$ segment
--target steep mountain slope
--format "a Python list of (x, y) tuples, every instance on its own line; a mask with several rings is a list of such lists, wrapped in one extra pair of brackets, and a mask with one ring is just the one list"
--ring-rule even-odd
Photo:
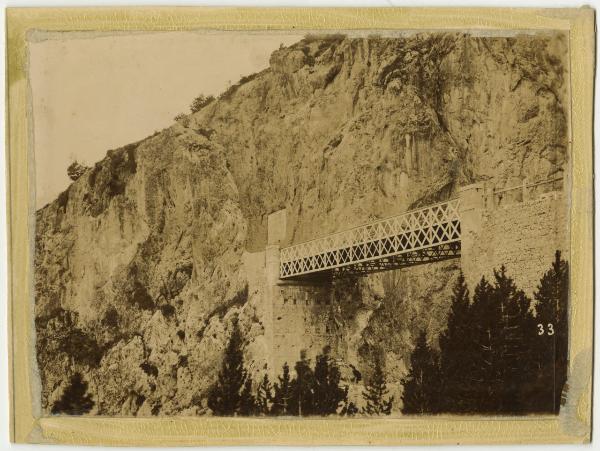
[[(288, 212), (288, 242), (298, 242), (454, 195), (458, 186), (487, 179), (501, 186), (550, 177), (563, 169), (567, 156), (567, 104), (566, 41), (563, 35), (488, 37), (449, 33), (410, 35), (399, 38), (310, 37), (292, 46), (274, 51), (268, 70), (242, 79), (213, 102), (151, 137), (111, 152), (36, 215), (35, 267), (37, 354), (42, 386), (42, 408), (48, 411), (76, 370), (84, 374), (96, 403), (93, 413), (114, 415), (195, 414), (206, 412), (205, 392), (214, 380), (233, 316), (239, 314), (247, 343), (247, 359), (260, 371), (269, 351), (261, 319), (264, 312), (261, 292), (248, 292), (245, 257), (265, 248), (267, 214), (285, 207)], [(445, 321), (449, 290), (459, 266), (453, 261), (370, 277), (338, 289), (345, 340), (335, 346), (339, 355), (368, 373), (373, 354), (386, 355), (388, 376), (395, 382), (402, 376), (415, 333), (426, 326), (433, 343)]]

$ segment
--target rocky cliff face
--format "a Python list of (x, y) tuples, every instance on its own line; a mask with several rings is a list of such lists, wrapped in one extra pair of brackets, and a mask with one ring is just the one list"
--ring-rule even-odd
[[(147, 139), (110, 152), (51, 203), (37, 212), (35, 262), (37, 354), (42, 386), (42, 408), (47, 411), (61, 394), (73, 371), (84, 374), (96, 403), (93, 413), (115, 415), (200, 414), (206, 412), (205, 393), (215, 378), (233, 316), (239, 316), (247, 342), (248, 361), (262, 362), (269, 348), (261, 315), (264, 309), (262, 293), (248, 290), (244, 256), (265, 247), (267, 214), (288, 208), (288, 243), (298, 242), (452, 196), (460, 185), (488, 179), (499, 187), (552, 176), (564, 169), (567, 153), (566, 39), (556, 35), (481, 37), (462, 34), (423, 34), (397, 38), (311, 37), (273, 53), (269, 69), (241, 80), (211, 104)], [(373, 355), (384, 355), (389, 378), (395, 383), (403, 373), (415, 334), (425, 326), (434, 344), (447, 314), (449, 290), (459, 267), (455, 261), (372, 276), (336, 288), (344, 339), (334, 346), (340, 356), (368, 373)]]

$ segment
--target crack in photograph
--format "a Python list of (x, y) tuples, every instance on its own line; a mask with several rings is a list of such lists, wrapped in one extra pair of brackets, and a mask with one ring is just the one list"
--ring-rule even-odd
[(395, 418), (444, 414), (504, 416), (558, 415), (569, 398), (569, 258), (570, 140), (569, 40), (566, 32), (525, 31), (289, 33), (285, 32), (37, 33), (30, 43), (28, 63), (35, 158), (35, 348), (41, 412), (46, 415), (127, 416), (203, 416)]

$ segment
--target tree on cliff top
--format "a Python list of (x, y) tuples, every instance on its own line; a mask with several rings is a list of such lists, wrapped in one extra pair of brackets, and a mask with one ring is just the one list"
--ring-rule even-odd
[(244, 362), (242, 346), (242, 338), (237, 319), (233, 323), (233, 330), (227, 346), (218, 379), (216, 383), (209, 392), (208, 401), (208, 405), (216, 416), (229, 416), (239, 412), (242, 401), (242, 391), (246, 383), (247, 375), (244, 369)]
[(67, 174), (71, 180), (75, 181), (81, 177), (89, 168), (81, 164), (76, 161), (75, 161), (69, 165), (67, 169)]

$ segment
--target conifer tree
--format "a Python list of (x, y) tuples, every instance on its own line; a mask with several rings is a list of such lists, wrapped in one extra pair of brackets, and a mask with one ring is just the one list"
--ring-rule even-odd
[(296, 376), (291, 385), (290, 413), (293, 415), (302, 416), (311, 415), (315, 413), (314, 396), (313, 390), (314, 384), (314, 374), (310, 366), (310, 362), (306, 357), (306, 353), (302, 350), (300, 360), (296, 362), (295, 367)]
[(256, 400), (252, 392), (252, 380), (246, 372), (244, 385), (240, 395), (240, 401), (239, 414), (243, 416), (251, 416), (257, 414)]
[(532, 315), (530, 307), (530, 301), (507, 274), (505, 268), (501, 267), (499, 271), (494, 271), (494, 286), (490, 285), (483, 276), (476, 288), (470, 312), (470, 321), (473, 326), (473, 352), (471, 357), (472, 363), (468, 371), (467, 384), (472, 390), (471, 406), (465, 406), (464, 413), (474, 413), (517, 414), (525, 412), (529, 401), (527, 395), (532, 373), (531, 354), (531, 345)]
[(461, 271), (453, 289), (450, 311), (448, 317), (447, 328), (440, 336), (439, 340), (440, 350), (441, 395), (438, 399), (439, 410), (446, 412), (466, 412), (469, 407), (470, 389), (469, 372), (473, 359), (473, 325), (470, 318), (470, 305), (469, 292), (464, 277)]
[(366, 403), (365, 407), (363, 407), (363, 413), (370, 415), (390, 415), (393, 403), (393, 397), (388, 397), (388, 391), (380, 360), (378, 358), (375, 363), (374, 373), (366, 385), (362, 395)]
[(316, 359), (314, 374), (314, 413), (318, 415), (328, 415), (336, 413), (342, 403), (347, 404), (347, 399), (348, 387), (340, 387), (341, 372), (329, 354), (329, 348), (325, 348), (322, 354), (318, 355)]
[(244, 367), (244, 363), (242, 345), (242, 338), (237, 319), (233, 323), (233, 330), (225, 352), (221, 370), (216, 383), (212, 388), (209, 394), (208, 401), (208, 405), (216, 416), (228, 416), (233, 415), (239, 411), (241, 403), (241, 392), (246, 382), (247, 376)]
[[(447, 329), (440, 337), (440, 366), (442, 393), (437, 397), (444, 400), (440, 406), (426, 402), (436, 397), (425, 393), (426, 387), (437, 384), (421, 383), (422, 391), (416, 390), (414, 386), (419, 377), (412, 374), (417, 362), (427, 361), (428, 350), (421, 336), (411, 358), (414, 362), (410, 377), (405, 380), (405, 397), (411, 399), (408, 410), (435, 412), (437, 407), (446, 412), (502, 414), (519, 414), (539, 412), (558, 412), (561, 394), (567, 378), (568, 357), (568, 266), (557, 251), (551, 268), (542, 278), (535, 294), (535, 318), (530, 300), (508, 275), (504, 266), (494, 273), (493, 286), (483, 277), (474, 290), (473, 302), (469, 304), (468, 293), (463, 278), (459, 277), (454, 288)], [(434, 370), (421, 372), (422, 376), (434, 374)], [(421, 406), (415, 410), (413, 404)]]
[(413, 414), (436, 413), (439, 411), (439, 402), (438, 391), (440, 378), (436, 355), (427, 343), (426, 332), (422, 331), (418, 337), (415, 348), (411, 356), (411, 367), (407, 376), (403, 381), (404, 388), (402, 398), (403, 402), (402, 413)]
[(88, 383), (84, 381), (80, 373), (75, 373), (71, 378), (69, 384), (63, 393), (60, 399), (56, 401), (52, 407), (51, 412), (53, 414), (80, 415), (90, 412), (94, 405), (91, 395), (87, 393)]
[(256, 402), (257, 414), (268, 415), (270, 412), (271, 405), (273, 401), (272, 387), (267, 373), (265, 373), (257, 389)]
[(551, 267), (542, 277), (534, 295), (535, 302), (535, 334), (536, 368), (536, 390), (537, 396), (531, 396), (535, 401), (531, 407), (533, 411), (559, 413), (562, 393), (568, 376), (568, 341), (569, 329), (568, 316), (569, 276), (568, 263), (562, 259), (560, 251), (556, 251), (554, 260)]
[(530, 301), (525, 295), (523, 291), (518, 289), (512, 279), (506, 275), (506, 267), (502, 266), (499, 271), (494, 271), (493, 301), (500, 306), (499, 341), (498, 356), (496, 373), (499, 381), (497, 407), (498, 413), (508, 413), (517, 414), (523, 412), (528, 401), (524, 393), (531, 377), (531, 334), (533, 323), (533, 318), (530, 308)]
[(500, 334), (501, 312), (500, 304), (496, 302), (493, 293), (493, 288), (483, 276), (474, 291), (473, 302), (471, 309), (471, 319), (473, 330), (473, 361), (468, 373), (468, 379), (470, 380), (471, 394), (470, 404), (467, 408), (469, 412), (490, 413), (496, 413), (501, 389), (502, 382), (499, 378), (498, 370), (501, 364), (500, 360)]
[(283, 372), (281, 376), (278, 376), (278, 381), (274, 386), (274, 393), (271, 411), (272, 415), (290, 415), (290, 404), (292, 396), (292, 380), (290, 376), (289, 366), (286, 362), (283, 366)]

